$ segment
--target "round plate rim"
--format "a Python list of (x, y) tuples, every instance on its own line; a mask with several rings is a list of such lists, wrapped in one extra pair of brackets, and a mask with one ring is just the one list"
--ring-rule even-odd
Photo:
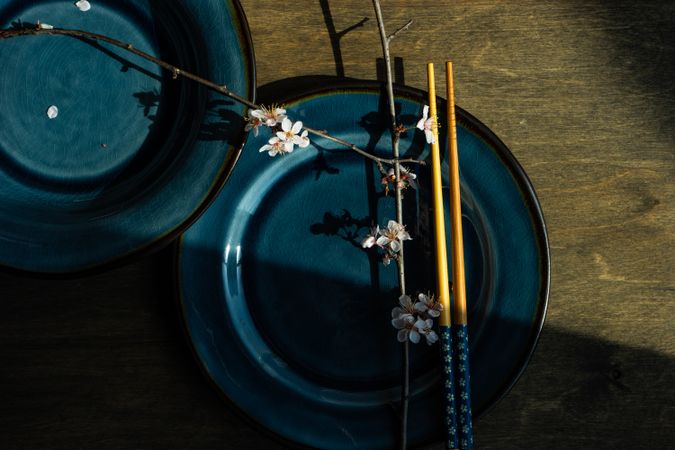
[[(491, 411), (504, 398), (520, 379), (536, 349), (545, 320), (550, 296), (551, 267), (550, 249), (546, 224), (541, 206), (531, 181), (523, 168), (503, 141), (483, 123), (470, 113), (456, 104), (458, 113), (457, 122), (474, 132), (497, 150), (496, 155), (514, 176), (514, 180), (523, 194), (523, 200), (530, 214), (541, 263), (540, 275), (542, 283), (539, 293), (539, 305), (528, 340), (528, 347), (510, 375), (508, 380), (487, 403), (487, 407), (474, 417), (474, 421)], [(315, 448), (288, 438), (265, 426), (231, 400), (210, 375), (199, 356), (195, 347), (185, 315), (185, 304), (181, 288), (180, 266), (182, 245), (185, 235), (183, 234), (173, 245), (174, 301), (178, 310), (182, 330), (187, 340), (188, 346), (203, 376), (230, 410), (245, 422), (272, 439), (292, 448), (303, 449)], [(282, 105), (296, 102), (316, 96), (344, 93), (382, 93), (385, 85), (379, 81), (365, 80), (336, 79), (322, 85), (287, 90), (283, 96), (273, 102)], [(401, 96), (424, 103), (428, 95), (425, 91), (410, 86), (394, 84), (394, 96)], [(443, 110), (446, 100), (437, 96), (439, 110)], [(432, 439), (418, 443), (425, 446), (436, 441)]]
[[(233, 145), (232, 150), (223, 163), (219, 173), (212, 183), (212, 187), (200, 203), (184, 221), (149, 242), (123, 254), (115, 255), (106, 260), (78, 268), (48, 271), (39, 271), (18, 267), (0, 262), (0, 270), (6, 273), (43, 279), (67, 279), (98, 274), (127, 264), (164, 248), (176, 240), (202, 215), (215, 199), (228, 179), (238, 160), (247, 141), (248, 133), (243, 133), (241, 141), (238, 145)], [(233, 8), (237, 21), (233, 24), (239, 37), (243, 52), (244, 64), (249, 75), (248, 79), (249, 85), (245, 97), (254, 103), (256, 102), (257, 88), (257, 76), (253, 43), (247, 18), (239, 0), (229, 0)]]

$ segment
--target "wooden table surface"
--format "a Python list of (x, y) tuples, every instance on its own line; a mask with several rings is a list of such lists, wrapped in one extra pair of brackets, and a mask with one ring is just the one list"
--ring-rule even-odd
[[(475, 432), (478, 448), (508, 449), (539, 448), (672, 448), (675, 444), (675, 253), (674, 242), (675, 210), (675, 2), (536, 1), (438, 0), (432, 2), (384, 0), (384, 16), (391, 31), (412, 17), (414, 25), (394, 41), (392, 50), (407, 85), (425, 88), (425, 63), (454, 60), (459, 104), (488, 125), (511, 149), (532, 180), (547, 221), (552, 259), (552, 286), (547, 319), (535, 355), (516, 387), (490, 412), (476, 423)], [(33, 279), (12, 274), (0, 274), (0, 449), (233, 449), (284, 448), (231, 413), (203, 378), (185, 342), (172, 298), (170, 252), (165, 250), (122, 267), (93, 276), (64, 280)], [(291, 77), (320, 74), (376, 80), (380, 47), (371, 2), (350, 0), (295, 1), (243, 0), (256, 50), (258, 86)], [(368, 16), (362, 27), (340, 33)]]

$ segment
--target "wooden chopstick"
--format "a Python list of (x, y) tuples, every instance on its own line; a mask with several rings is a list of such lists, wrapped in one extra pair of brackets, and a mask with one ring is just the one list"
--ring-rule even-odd
[(451, 449), (457, 448), (458, 441), (455, 404), (452, 356), (450, 293), (448, 271), (444, 210), (443, 202), (441, 166), (438, 134), (434, 66), (430, 62), (427, 66), (429, 105), (429, 116), (432, 121), (432, 132), (435, 140), (431, 145), (432, 167), (432, 184), (435, 240), (436, 246), (435, 261), (437, 285), (436, 290), (437, 300), (443, 307), (439, 320), (439, 328), (444, 389), (444, 401), (445, 407), (444, 414), (446, 429), (446, 448)]
[(453, 72), (452, 63), (448, 61), (446, 65), (447, 111), (450, 193), (452, 258), (453, 285), (452, 340), (454, 344), (455, 367), (457, 408), (459, 449), (473, 449), (473, 435), (471, 405), (467, 315), (463, 242), (460, 185), (456, 127)]

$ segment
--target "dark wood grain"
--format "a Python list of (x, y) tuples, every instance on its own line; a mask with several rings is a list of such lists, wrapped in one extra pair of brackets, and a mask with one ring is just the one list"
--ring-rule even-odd
[[(547, 222), (552, 254), (552, 287), (548, 317), (537, 351), (522, 378), (505, 399), (476, 423), (476, 441), (480, 448), (507, 449), (536, 448), (671, 448), (675, 442), (675, 244), (675, 2), (526, 1), (383, 1), (385, 18), (392, 29), (414, 18), (415, 24), (395, 40), (392, 49), (407, 84), (424, 89), (426, 62), (454, 61), (458, 104), (482, 120), (505, 141), (528, 173), (539, 196)], [(161, 252), (130, 265), (95, 276), (64, 281), (32, 279), (0, 274), (0, 448), (26, 449), (283, 448), (235, 416), (216, 395), (200, 373), (184, 341), (171, 296), (170, 252)], [(341, 75), (369, 80), (378, 77), (379, 42), (370, 2), (349, 0), (281, 2), (244, 0), (256, 51), (259, 85), (301, 75)], [(327, 30), (342, 31), (366, 18), (371, 19), (336, 39)], [(334, 60), (338, 41), (340, 61)]]

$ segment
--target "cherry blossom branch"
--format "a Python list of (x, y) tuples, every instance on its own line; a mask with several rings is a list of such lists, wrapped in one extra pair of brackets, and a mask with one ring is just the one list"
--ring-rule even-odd
[(35, 35), (64, 35), (78, 38), (82, 38), (104, 42), (127, 51), (151, 62), (163, 68), (172, 73), (173, 78), (176, 79), (180, 76), (190, 79), (209, 88), (233, 99), (249, 107), (258, 107), (254, 103), (243, 97), (231, 91), (224, 85), (219, 85), (209, 80), (203, 78), (157, 58), (136, 48), (132, 45), (107, 36), (82, 30), (55, 28), (49, 28), (49, 25), (39, 23), (34, 27), (29, 27), (6, 29), (0, 30), (0, 39), (6, 39), (20, 36)]
[(346, 141), (328, 134), (322, 130), (317, 130), (303, 125), (303, 129), (304, 129), (313, 134), (348, 147), (355, 152), (367, 158), (374, 160), (377, 164), (382, 175), (386, 175), (386, 172), (382, 164), (394, 165), (397, 163), (414, 163), (423, 164), (426, 162), (410, 158), (385, 158), (377, 157), (369, 153)]
[[(405, 30), (412, 24), (411, 20), (388, 37), (385, 30), (384, 21), (379, 0), (372, 0), (380, 35), (386, 71), (386, 85), (389, 107), (389, 114), (391, 122), (392, 144), (393, 155), (395, 159), (394, 168), (396, 180), (395, 189), (397, 223), (403, 224), (402, 188), (398, 182), (401, 178), (401, 167), (399, 161), (399, 144), (402, 127), (397, 124), (393, 86), (393, 78), (391, 68), (391, 60), (389, 46), (391, 41), (401, 32)], [(405, 450), (407, 446), (407, 422), (409, 398), (409, 342), (407, 338), (403, 343), (404, 347), (403, 376), (401, 398), (401, 411), (400, 448)], [(406, 295), (404, 253), (402, 244), (397, 258), (398, 276), (401, 297)]]
[[(232, 91), (225, 85), (220, 85), (153, 56), (136, 48), (131, 44), (103, 35), (81, 30), (57, 28), (38, 22), (36, 26), (6, 29), (0, 29), (0, 39), (7, 39), (20, 36), (39, 35), (62, 35), (104, 42), (136, 55), (157, 65), (170, 72), (174, 80), (180, 77), (192, 80), (210, 89), (228, 97), (252, 109), (261, 109), (262, 105), (256, 104)], [(395, 165), (397, 158), (380, 158), (362, 149), (351, 143), (330, 135), (326, 132), (304, 127), (308, 132), (340, 144), (361, 155), (376, 162), (381, 173), (386, 174), (382, 164)], [(407, 158), (398, 162), (425, 165), (425, 161)]]

